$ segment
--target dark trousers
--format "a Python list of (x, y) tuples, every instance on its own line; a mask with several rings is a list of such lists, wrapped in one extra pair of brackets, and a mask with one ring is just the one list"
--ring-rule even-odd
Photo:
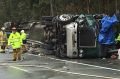
[(116, 44), (116, 48), (119, 49), (120, 49), (120, 42), (119, 42)]
[(113, 44), (111, 45), (101, 44), (100, 48), (101, 50), (101, 57), (110, 58), (111, 54), (112, 53), (108, 53), (108, 51), (115, 48), (115, 45)]

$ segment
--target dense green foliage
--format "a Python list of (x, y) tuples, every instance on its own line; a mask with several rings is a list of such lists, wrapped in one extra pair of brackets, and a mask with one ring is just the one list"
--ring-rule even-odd
[(18, 21), (16, 22), (21, 21), (40, 21), (41, 17), (41, 16), (46, 15), (44, 16), (51, 15), (56, 15), (66, 13), (78, 14), (83, 13), (93, 13), (91, 14), (106, 13), (115, 12), (120, 10), (120, 7), (117, 6), (120, 6), (120, 0), (0, 0), (0, 22), (1, 24), (7, 21)]

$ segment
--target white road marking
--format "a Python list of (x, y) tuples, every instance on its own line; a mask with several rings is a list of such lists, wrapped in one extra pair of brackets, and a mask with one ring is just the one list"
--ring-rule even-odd
[[(57, 60), (70, 63), (78, 64), (86, 66), (94, 67), (102, 69), (113, 70), (111, 71), (116, 71), (120, 72), (120, 70), (118, 69), (111, 68), (100, 66), (88, 64), (75, 62), (76, 61), (71, 61), (59, 59), (54, 58), (50, 57), (48, 57), (46, 58)], [(28, 55), (32, 55), (34, 56), (41, 57), (38, 55), (28, 54)]]
[(49, 67), (41, 66), (35, 66), (37, 67), (41, 67), (45, 68), (58, 72), (70, 74), (77, 75), (85, 76), (92, 77), (100, 78), (109, 79), (120, 79), (120, 78), (107, 77), (103, 76), (95, 75), (85, 74), (81, 73), (71, 72), (61, 70), (55, 69)]
[[(36, 65), (17, 65), (17, 66), (30, 67), (40, 67), (51, 70), (57, 72), (70, 74), (74, 75), (78, 75), (92, 77), (100, 78), (109, 79), (120, 79), (120, 78), (116, 78), (103, 76), (95, 75), (86, 74), (73, 72), (64, 71), (64, 70), (55, 69), (48, 67)], [(18, 67), (16, 68), (15, 66), (11, 66), (14, 68), (19, 69)], [(21, 70), (21, 69), (20, 68), (20, 70)], [(22, 70), (23, 72), (23, 69)], [(25, 72), (26, 72), (26, 71), (25, 70)], [(27, 70), (27, 72), (28, 72), (28, 71)]]
[[(95, 75), (86, 74), (73, 72), (66, 71), (58, 69), (51, 68), (46, 66), (34, 65), (22, 65), (16, 64), (18, 65), (13, 66), (8, 63), (3, 63), (4, 66), (8, 66), (15, 69), (23, 71), (28, 73), (32, 73), (29, 71), (24, 69), (18, 68), (21, 67), (36, 67), (41, 68), (39, 67), (44, 68), (50, 70), (57, 72), (70, 74), (74, 75), (78, 75), (92, 77), (100, 78), (111, 79), (120, 79), (120, 78), (116, 78), (103, 76)], [(16, 68), (16, 66), (17, 66), (17, 67)], [(43, 70), (44, 70), (45, 69), (43, 69)]]
[(9, 66), (9, 67), (19, 70), (29, 73), (32, 73), (29, 71), (24, 69), (14, 66)]
[(103, 76), (93, 75), (80, 73), (72, 72), (65, 71), (54, 69), (46, 67), (44, 67), (54, 71), (64, 73), (76, 75), (86, 76), (91, 77), (101, 78), (110, 79), (120, 79), (120, 78), (107, 77)]
[[(37, 66), (35, 65), (23, 64), (24, 65), (20, 64), (16, 64), (15, 66), (19, 66), (26, 67)], [(86, 68), (82, 69), (84, 68), (78, 68), (81, 70), (89, 70), (87, 69), (92, 70), (90, 69), (94, 70), (92, 69), (97, 70), (95, 69), (100, 70), (97, 68)], [(13, 66), (9, 63), (3, 63), (1, 64), (0, 65), (1, 66)], [(67, 67), (63, 67), (63, 69), (67, 69)], [(41, 65), (47, 65), (45, 64), (38, 64)], [(60, 69), (61, 69), (61, 68), (60, 67)]]

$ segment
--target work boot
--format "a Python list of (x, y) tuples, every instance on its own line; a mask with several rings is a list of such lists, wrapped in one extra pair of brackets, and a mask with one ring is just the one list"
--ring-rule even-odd
[(21, 60), (21, 57), (18, 57), (18, 60)]
[(13, 61), (16, 61), (16, 59), (13, 59)]
[(17, 60), (22, 61), (23, 61), (23, 57), (22, 59), (20, 58)]

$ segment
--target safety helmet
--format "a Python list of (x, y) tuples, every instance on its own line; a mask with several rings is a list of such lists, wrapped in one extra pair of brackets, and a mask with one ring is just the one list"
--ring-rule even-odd
[(2, 27), (1, 30), (5, 30), (5, 27)]
[(21, 33), (24, 33), (24, 30), (21, 30)]

